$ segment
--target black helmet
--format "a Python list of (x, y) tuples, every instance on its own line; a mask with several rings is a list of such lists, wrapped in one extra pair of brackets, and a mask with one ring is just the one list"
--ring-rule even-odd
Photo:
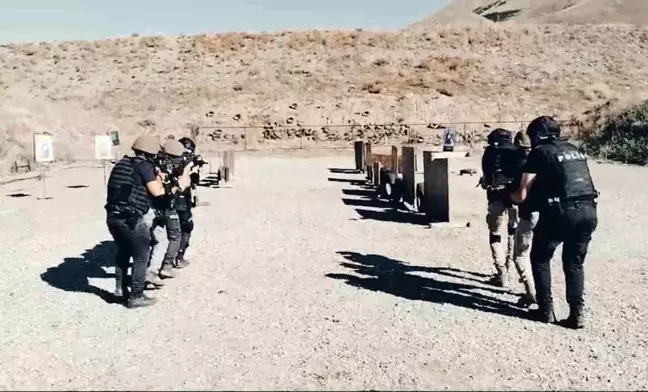
[(196, 146), (194, 142), (191, 138), (187, 137), (184, 137), (178, 140), (182, 145), (183, 145), (185, 149), (190, 151), (192, 154), (195, 150)]
[(552, 117), (546, 116), (542, 116), (533, 120), (528, 126), (526, 132), (530, 138), (532, 142), (552, 139), (560, 137), (561, 130), (559, 125)]
[(494, 146), (502, 147), (503, 146), (510, 146), (513, 142), (513, 137), (511, 132), (505, 129), (501, 128), (497, 128), (490, 133), (487, 137), (487, 141), (489, 145)]

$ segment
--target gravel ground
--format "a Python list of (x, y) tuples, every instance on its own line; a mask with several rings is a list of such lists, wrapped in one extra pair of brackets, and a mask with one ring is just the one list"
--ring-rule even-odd
[[(595, 179), (602, 193), (599, 224), (586, 264), (590, 328), (578, 332), (525, 320), (523, 311), (514, 307), (517, 297), (484, 284), (492, 270), (487, 241), (484, 194), (474, 186), (478, 178), (452, 175), (453, 215), (473, 221), (469, 229), (428, 229), (405, 215), (393, 214), (365, 197), (367, 190), (352, 183), (327, 179), (360, 179), (360, 175), (329, 172), (329, 167), (349, 168), (353, 161), (351, 156), (318, 157), (240, 156), (237, 165), (237, 180), (233, 189), (200, 189), (200, 199), (212, 204), (196, 209), (196, 229), (190, 253), (194, 264), (156, 294), (160, 302), (153, 307), (133, 311), (111, 301), (113, 247), (103, 217), (104, 186), (101, 169), (76, 169), (63, 172), (47, 182), (51, 200), (35, 200), (40, 191), (38, 182), (28, 181), (0, 186), (1, 273), (0, 278), (0, 389), (471, 389), (648, 389), (648, 350), (645, 243), (640, 216), (648, 215), (647, 168), (592, 164)], [(553, 273), (559, 317), (566, 316), (561, 265), (557, 257)], [(18, 192), (31, 196), (8, 197)]]

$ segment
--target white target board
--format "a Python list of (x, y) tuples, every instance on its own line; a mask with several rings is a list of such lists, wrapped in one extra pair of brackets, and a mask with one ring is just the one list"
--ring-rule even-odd
[(95, 145), (95, 158), (98, 160), (110, 160), (115, 159), (112, 152), (113, 144), (113, 139), (111, 135), (96, 135), (94, 143)]
[(48, 134), (34, 134), (34, 160), (37, 162), (54, 162), (54, 157), (53, 140), (52, 135)]

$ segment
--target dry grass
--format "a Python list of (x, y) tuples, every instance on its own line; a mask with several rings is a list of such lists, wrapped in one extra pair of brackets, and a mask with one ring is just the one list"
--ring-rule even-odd
[(228, 125), (284, 123), (290, 118), (300, 124), (479, 121), (518, 121), (545, 113), (568, 119), (608, 100), (626, 97), (645, 89), (648, 28), (624, 26), (595, 26), (493, 25), (489, 26), (437, 26), (418, 31), (408, 30), (394, 33), (362, 31), (312, 31), (269, 34), (231, 34), (170, 37), (136, 37), (90, 42), (86, 41), (0, 46), (0, 101), (3, 113), (0, 126), (0, 137), (8, 141), (0, 170), (5, 171), (19, 155), (31, 155), (31, 131), (53, 131), (61, 151), (66, 150), (69, 158), (92, 154), (92, 134), (120, 128), (125, 142), (141, 129), (163, 134), (188, 132), (187, 124), (223, 126)]

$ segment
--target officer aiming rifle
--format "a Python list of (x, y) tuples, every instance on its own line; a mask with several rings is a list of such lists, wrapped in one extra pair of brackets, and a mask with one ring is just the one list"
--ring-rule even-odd
[(180, 219), (181, 233), (181, 243), (174, 267), (179, 268), (183, 268), (188, 266), (189, 262), (185, 257), (186, 250), (188, 249), (192, 231), (194, 228), (192, 209), (197, 206), (196, 194), (197, 186), (200, 181), (200, 170), (206, 163), (201, 156), (196, 154), (196, 143), (190, 138), (184, 137), (178, 140), (185, 148), (183, 155), (185, 163), (185, 170), (189, 169), (190, 187), (179, 194), (176, 207)]
[(156, 216), (151, 230), (153, 243), (149, 268), (147, 275), (147, 282), (157, 288), (164, 285), (162, 280), (175, 277), (172, 271), (181, 243), (181, 229), (179, 216), (176, 207), (179, 195), (184, 190), (189, 187), (189, 178), (185, 172), (183, 156), (184, 148), (177, 140), (167, 140), (163, 147), (163, 151), (156, 156), (156, 167), (165, 174), (163, 182), (167, 195), (153, 199), (153, 205)]

